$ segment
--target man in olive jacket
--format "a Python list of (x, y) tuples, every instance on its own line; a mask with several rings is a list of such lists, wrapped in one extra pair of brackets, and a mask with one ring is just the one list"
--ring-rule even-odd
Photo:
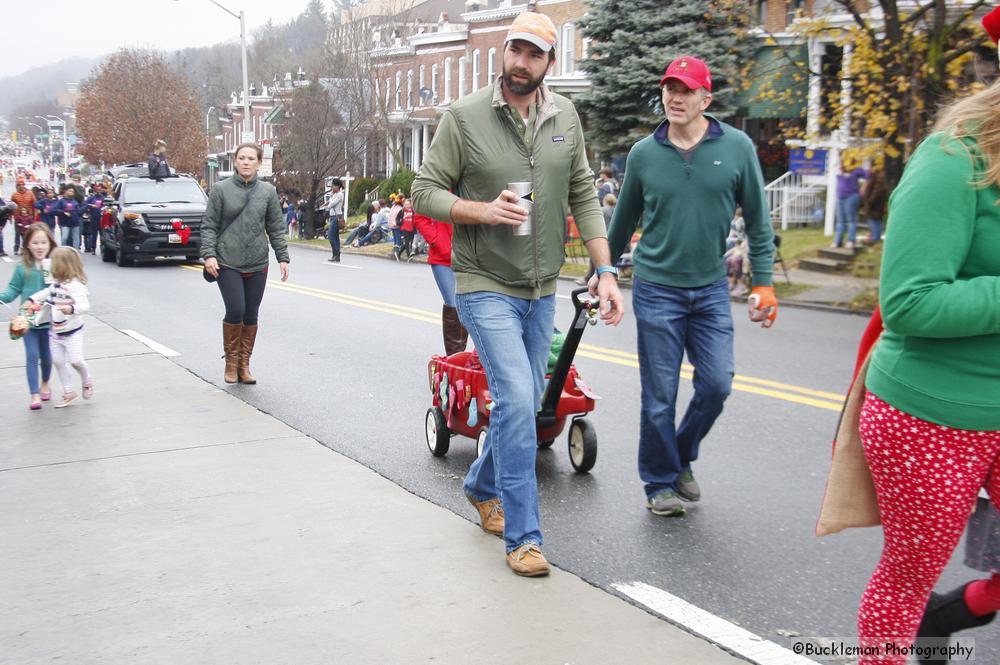
[[(443, 115), (433, 143), (411, 189), (415, 208), (421, 214), (454, 224), (453, 255), (459, 315), (473, 339), (486, 373), (493, 403), (484, 453), (473, 463), (464, 483), (464, 493), (479, 513), (483, 529), (504, 536), (509, 567), (520, 576), (546, 575), (550, 569), (542, 553), (535, 462), (537, 443), (535, 415), (539, 407), (553, 331), (555, 284), (563, 261), (567, 215), (572, 213), (600, 276), (597, 288), (604, 322), (617, 325), (624, 311), (615, 269), (610, 265), (605, 229), (586, 155), (580, 120), (570, 101), (547, 90), (542, 82), (555, 57), (556, 30), (548, 16), (527, 11), (516, 18), (506, 37), (502, 74), (494, 83), (451, 105)], [(531, 194), (515, 194), (507, 183), (530, 183)], [(524, 197), (532, 207), (530, 216), (518, 202)]]

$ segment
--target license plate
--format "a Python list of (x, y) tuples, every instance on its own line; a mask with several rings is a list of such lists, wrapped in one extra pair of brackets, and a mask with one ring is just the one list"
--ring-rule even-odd
[(168, 235), (168, 242), (172, 244), (180, 244), (182, 241), (180, 235), (172, 233)]

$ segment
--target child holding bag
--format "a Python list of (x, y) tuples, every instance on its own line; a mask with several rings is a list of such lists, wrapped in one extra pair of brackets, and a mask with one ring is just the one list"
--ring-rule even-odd
[[(21, 262), (15, 269), (8, 286), (0, 295), (0, 302), (8, 303), (20, 296), (23, 303), (29, 304), (29, 295), (45, 287), (48, 276), (47, 259), (55, 246), (55, 240), (46, 224), (36, 223), (27, 227), (24, 236), (24, 250), (21, 256)], [(31, 398), (29, 407), (32, 411), (41, 409), (43, 401), (49, 400), (51, 396), (49, 385), (52, 363), (49, 344), (48, 322), (34, 321), (23, 335), (26, 357), (26, 372)], [(39, 382), (39, 366), (41, 370), (41, 382)]]
[(32, 302), (49, 306), (51, 310), (50, 344), (52, 359), (63, 386), (62, 399), (54, 408), (64, 408), (81, 397), (73, 388), (72, 374), (69, 369), (71, 365), (81, 377), (83, 399), (90, 399), (93, 395), (93, 384), (83, 353), (83, 316), (90, 308), (88, 291), (80, 253), (77, 249), (61, 245), (51, 251), (51, 270), (53, 283), (29, 297)]

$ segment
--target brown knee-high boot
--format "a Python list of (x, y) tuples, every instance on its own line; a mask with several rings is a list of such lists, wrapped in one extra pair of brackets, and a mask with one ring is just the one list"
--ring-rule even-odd
[(462, 324), (456, 308), (444, 305), (442, 312), (442, 325), (445, 350), (446, 355), (451, 355), (465, 350), (467, 345), (468, 333)]
[(240, 340), (243, 327), (242, 323), (234, 324), (223, 322), (223, 337), (225, 360), (224, 381), (227, 383), (236, 383), (238, 379), (237, 372), (240, 350)]
[(240, 339), (240, 351), (238, 367), (238, 376), (239, 382), (246, 384), (256, 384), (256, 380), (251, 374), (249, 368), (249, 363), (254, 347), (258, 326), (244, 324), (242, 328), (242, 333)]

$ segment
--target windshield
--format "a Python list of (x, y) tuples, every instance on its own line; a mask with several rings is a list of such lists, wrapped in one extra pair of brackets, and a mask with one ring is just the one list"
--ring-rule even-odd
[(205, 195), (197, 183), (190, 180), (180, 180), (166, 179), (161, 181), (151, 180), (147, 181), (137, 180), (131, 181), (124, 187), (122, 203), (127, 204), (150, 203), (204, 203), (206, 199)]

